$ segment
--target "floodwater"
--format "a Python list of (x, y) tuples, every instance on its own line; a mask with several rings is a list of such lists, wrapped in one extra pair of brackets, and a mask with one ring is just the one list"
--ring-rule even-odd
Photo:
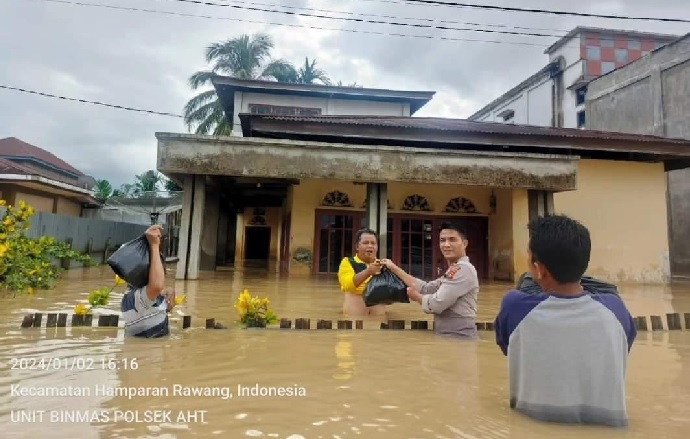
[[(237, 326), (234, 302), (243, 287), (257, 295), (269, 297), (278, 316), (289, 318), (340, 319), (341, 297), (333, 278), (284, 277), (258, 269), (209, 273), (205, 279), (187, 283), (169, 279), (169, 284), (188, 295), (188, 302), (175, 309), (172, 336), (162, 340), (124, 340), (122, 331), (114, 328), (18, 328), (26, 312), (68, 312), (93, 289), (112, 285), (113, 277), (108, 267), (69, 271), (54, 291), (41, 292), (32, 297), (0, 298), (0, 438), (248, 438), (439, 438), (521, 438), (686, 439), (690, 428), (690, 331), (641, 332), (630, 356), (627, 390), (630, 427), (622, 430), (537, 423), (509, 410), (506, 360), (494, 342), (492, 332), (482, 332), (480, 342), (461, 342), (434, 336), (431, 331), (381, 331), (376, 321), (367, 321), (364, 330), (305, 331), (272, 329), (242, 329)], [(668, 312), (690, 312), (690, 287), (621, 286), (622, 295), (634, 315), (664, 315)], [(480, 320), (493, 320), (507, 285), (489, 285), (480, 290)], [(83, 396), (17, 396), (11, 386), (34, 387), (69, 386), (86, 389)], [(233, 397), (174, 395), (173, 389), (190, 387), (228, 388)], [(425, 319), (414, 303), (391, 306), (388, 319)], [(150, 396), (97, 394), (96, 389), (150, 388)], [(238, 386), (266, 392), (268, 388), (283, 387), (293, 393), (282, 395), (238, 394)], [(206, 317), (229, 326), (227, 330), (203, 330)], [(117, 311), (122, 290), (119, 286), (108, 308)], [(16, 359), (54, 359), (49, 367)], [(193, 316), (191, 329), (182, 330), (182, 314)], [(87, 413), (99, 419), (69, 419)], [(152, 393), (158, 388), (169, 389), (169, 395)]]

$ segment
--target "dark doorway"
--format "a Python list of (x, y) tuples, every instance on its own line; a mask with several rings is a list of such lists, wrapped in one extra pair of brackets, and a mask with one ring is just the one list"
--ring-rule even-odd
[(268, 261), (270, 251), (271, 231), (271, 227), (253, 226), (245, 226), (244, 253), (244, 259), (250, 261)]

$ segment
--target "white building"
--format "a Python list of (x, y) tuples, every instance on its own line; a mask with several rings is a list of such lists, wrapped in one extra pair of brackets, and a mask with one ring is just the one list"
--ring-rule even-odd
[(291, 116), (356, 115), (381, 116), (411, 116), (432, 99), (435, 91), (404, 91), (355, 87), (340, 87), (315, 84), (296, 84), (254, 80), (242, 80), (228, 77), (216, 76), (213, 81), (217, 93), (226, 113), (232, 116), (233, 135), (242, 137), (242, 129), (238, 115), (242, 113)]
[(586, 123), (585, 114), (585, 100), (587, 85), (590, 81), (649, 54), (653, 50), (679, 38), (673, 35), (584, 27), (577, 27), (544, 51), (549, 57), (548, 65), (471, 116), (468, 120), (572, 128), (584, 128)]

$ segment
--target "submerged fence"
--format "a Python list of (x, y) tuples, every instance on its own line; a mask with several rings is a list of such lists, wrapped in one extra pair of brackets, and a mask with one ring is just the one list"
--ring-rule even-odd
[[(20, 328), (89, 327), (93, 327), (93, 315), (80, 315), (64, 313), (46, 313), (47, 318), (44, 323), (43, 317), (44, 313), (25, 314)], [(666, 325), (661, 315), (639, 316), (634, 318), (635, 328), (641, 332), (686, 331), (690, 330), (690, 313), (666, 313)], [(286, 318), (281, 318), (278, 328), (285, 329), (310, 330), (310, 329), (329, 330), (336, 328), (340, 330), (364, 330), (364, 320), (336, 320), (334, 325), (334, 320), (315, 319), (316, 325), (312, 324), (312, 318), (297, 318), (293, 320)], [(380, 330), (434, 330), (434, 322), (426, 320), (389, 320), (380, 323)], [(124, 323), (120, 318), (119, 314), (98, 315), (97, 327), (123, 327)], [(204, 323), (203, 327), (207, 329), (228, 329), (226, 325), (216, 322), (215, 318), (199, 319)], [(494, 331), (494, 321), (477, 321), (476, 326), (478, 331)], [(182, 321), (182, 329), (192, 328), (192, 316), (184, 315)], [(651, 320), (651, 326), (646, 323)]]

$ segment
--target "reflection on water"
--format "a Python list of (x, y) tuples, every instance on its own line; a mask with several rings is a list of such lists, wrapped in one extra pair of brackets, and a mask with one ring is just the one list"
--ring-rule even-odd
[[(483, 332), (479, 342), (461, 342), (434, 336), (430, 331), (379, 331), (374, 319), (361, 331), (244, 330), (235, 326), (234, 300), (244, 287), (252, 293), (269, 297), (279, 317), (320, 319), (341, 319), (341, 297), (333, 278), (283, 277), (260, 271), (216, 272), (197, 282), (169, 282), (188, 295), (188, 302), (175, 311), (173, 335), (163, 340), (124, 340), (120, 329), (59, 328), (19, 330), (24, 312), (70, 312), (77, 301), (85, 299), (89, 290), (108, 285), (113, 279), (108, 268), (71, 271), (55, 290), (30, 297), (4, 299), (0, 314), (0, 415), (1, 437), (112, 438), (272, 437), (277, 438), (578, 438), (685, 438), (690, 430), (690, 331), (640, 334), (629, 363), (628, 388), (630, 427), (622, 432), (593, 427), (573, 427), (535, 423), (509, 410), (506, 361), (493, 341), (493, 333)], [(690, 288), (622, 286), (622, 294), (634, 315), (663, 315), (667, 312), (690, 312)], [(480, 320), (492, 320), (508, 285), (483, 286), (479, 299)], [(69, 386), (90, 389), (91, 396), (16, 396), (12, 387), (40, 388)], [(11, 369), (12, 358), (62, 358), (61, 368), (23, 370)], [(426, 319), (413, 303), (391, 306), (388, 318)], [(231, 327), (227, 330), (202, 330), (204, 319), (212, 317)], [(193, 329), (180, 330), (182, 314), (193, 315)], [(96, 416), (75, 422), (57, 417), (77, 414)], [(112, 394), (112, 388), (129, 389), (129, 393)], [(110, 309), (118, 309), (119, 294), (111, 302)], [(144, 389), (149, 396), (136, 396), (137, 389)], [(195, 390), (212, 396), (191, 396)], [(227, 399), (222, 389), (234, 393)], [(42, 423), (37, 418), (45, 410)], [(78, 370), (88, 364), (91, 370)]]

